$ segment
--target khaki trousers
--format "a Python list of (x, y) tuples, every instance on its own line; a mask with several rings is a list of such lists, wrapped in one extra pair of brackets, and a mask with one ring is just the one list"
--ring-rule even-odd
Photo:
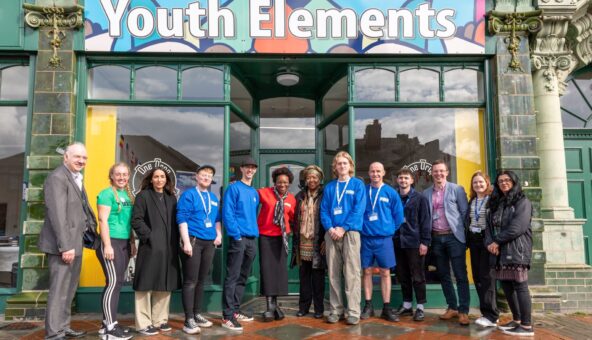
[(168, 322), (170, 298), (171, 296), (171, 292), (165, 291), (135, 291), (135, 320), (136, 330), (143, 329), (151, 325), (155, 327), (159, 327), (163, 324)]
[(329, 233), (325, 234), (326, 255), (328, 267), (329, 284), (330, 292), (330, 313), (338, 315), (344, 314), (344, 310), (343, 299), (341, 293), (341, 288), (342, 274), (345, 281), (345, 291), (347, 302), (347, 316), (351, 316), (359, 318), (361, 313), (361, 267), (360, 250), (361, 244), (359, 231), (350, 231), (345, 233), (344, 237), (340, 240), (336, 241), (332, 240)]

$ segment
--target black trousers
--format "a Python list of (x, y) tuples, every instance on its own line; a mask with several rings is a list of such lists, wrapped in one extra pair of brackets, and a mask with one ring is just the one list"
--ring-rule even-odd
[(111, 238), (111, 243), (114, 253), (114, 260), (105, 260), (103, 250), (103, 244), (96, 251), (97, 256), (106, 278), (106, 285), (103, 291), (102, 297), (103, 322), (107, 328), (117, 321), (116, 316), (119, 302), (120, 292), (124, 282), (125, 275), (130, 259), (130, 243), (129, 239), (115, 239)]
[(299, 311), (304, 312), (308, 312), (312, 303), (314, 303), (314, 312), (322, 314), (324, 311), (325, 270), (324, 268), (320, 269), (314, 269), (312, 266), (312, 261), (302, 261), (299, 270), (300, 287), (299, 290)]
[(491, 270), (489, 260), (491, 255), (484, 244), (483, 237), (479, 234), (475, 234), (469, 233), (468, 242), (470, 251), (471, 267), (474, 283), (478, 294), (480, 305), (480, 311), (482, 315), (492, 322), (496, 322), (499, 317), (499, 313), (497, 309), (496, 298), (496, 288), (495, 279), (491, 274)]
[(224, 282), (223, 301), (223, 315), (224, 319), (231, 319), (235, 313), (239, 311), (241, 302), (244, 294), (245, 286), (247, 279), (250, 274), (252, 265), (257, 252), (257, 248), (255, 238), (242, 237), (240, 241), (235, 240), (231, 238), (229, 241), (229, 246), (227, 254), (226, 275)]
[(419, 248), (409, 248), (403, 249), (397, 246), (396, 241), (395, 244), (396, 267), (395, 269), (398, 282), (400, 283), (404, 302), (413, 302), (413, 291), (415, 291), (416, 301), (419, 304), (424, 304), (427, 302), (426, 297), (426, 283), (424, 267), (425, 263), (425, 256), (419, 256)]
[(204, 240), (191, 237), (192, 247), (192, 256), (190, 257), (182, 252), (181, 258), (183, 266), (183, 277), (182, 300), (186, 319), (191, 318), (196, 314), (199, 314), (201, 310), (204, 284), (211, 267), (215, 251), (215, 247), (212, 240)]
[(531, 299), (528, 287), (528, 281), (521, 282), (501, 280), (501, 285), (503, 289), (511, 311), (513, 316), (513, 320), (520, 320), (522, 325), (527, 326), (531, 326)]

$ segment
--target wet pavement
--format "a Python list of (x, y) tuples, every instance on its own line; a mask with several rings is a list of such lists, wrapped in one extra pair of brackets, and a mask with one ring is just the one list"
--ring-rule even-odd
[[(265, 323), (257, 316), (253, 322), (243, 322), (244, 332), (238, 333), (220, 327), (220, 315), (205, 314), (215, 324), (210, 328), (202, 328), (202, 334), (188, 335), (183, 332), (183, 315), (173, 314), (170, 321), (173, 331), (154, 336), (142, 336), (132, 331), (135, 339), (205, 339), (294, 340), (307, 339), (332, 340), (411, 339), (415, 340), (428, 339), (444, 339), (448, 340), (465, 339), (514, 339), (518, 337), (509, 336), (496, 329), (484, 329), (474, 324), (474, 320), (479, 316), (474, 313), (470, 315), (472, 322), (470, 326), (460, 326), (456, 320), (442, 321), (437, 318), (443, 310), (426, 309), (426, 319), (422, 322), (414, 322), (410, 316), (402, 317), (400, 322), (389, 322), (376, 317), (364, 320), (355, 326), (349, 326), (342, 322), (330, 325), (323, 320), (314, 319), (311, 314), (304, 317), (287, 316), (284, 320)], [(535, 339), (592, 339), (592, 316), (584, 314), (563, 315), (559, 314), (533, 315), (535, 323)], [(20, 339), (42, 340), (44, 335), (43, 322), (0, 322), (0, 340)], [(85, 329), (88, 333), (83, 339), (97, 339), (100, 322), (100, 314), (76, 314), (72, 323), (73, 329)], [(133, 315), (129, 314), (120, 317), (120, 323), (133, 328)], [(502, 323), (510, 320), (511, 314), (503, 314), (500, 319)], [(286, 310), (286, 314), (295, 315), (295, 310)]]

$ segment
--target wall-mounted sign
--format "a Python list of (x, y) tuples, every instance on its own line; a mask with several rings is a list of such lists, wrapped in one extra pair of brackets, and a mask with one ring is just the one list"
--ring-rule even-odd
[(85, 48), (89, 51), (134, 52), (164, 52), (267, 53), (335, 53), (444, 54), (483, 54), (485, 42), (485, 0), (464, 0), (460, 1), (438, 0), (198, 0), (85, 0)]
[(137, 195), (141, 190), (141, 184), (144, 177), (154, 169), (158, 168), (166, 172), (171, 179), (175, 185), (175, 195), (179, 196), (179, 190), (177, 187), (177, 178), (175, 170), (170, 166), (159, 158), (155, 158), (154, 160), (145, 162), (140, 164), (136, 165), (132, 172), (132, 178), (131, 182), (132, 186), (132, 194)]

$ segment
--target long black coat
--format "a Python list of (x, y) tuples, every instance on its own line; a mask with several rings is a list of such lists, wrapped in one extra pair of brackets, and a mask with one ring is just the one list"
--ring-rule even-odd
[(157, 193), (152, 189), (145, 189), (136, 195), (132, 218), (132, 226), (140, 241), (137, 255), (133, 288), (139, 291), (172, 291), (181, 288), (181, 282), (179, 256), (179, 232), (176, 222), (176, 197), (164, 194), (166, 211), (157, 203), (158, 199)]

